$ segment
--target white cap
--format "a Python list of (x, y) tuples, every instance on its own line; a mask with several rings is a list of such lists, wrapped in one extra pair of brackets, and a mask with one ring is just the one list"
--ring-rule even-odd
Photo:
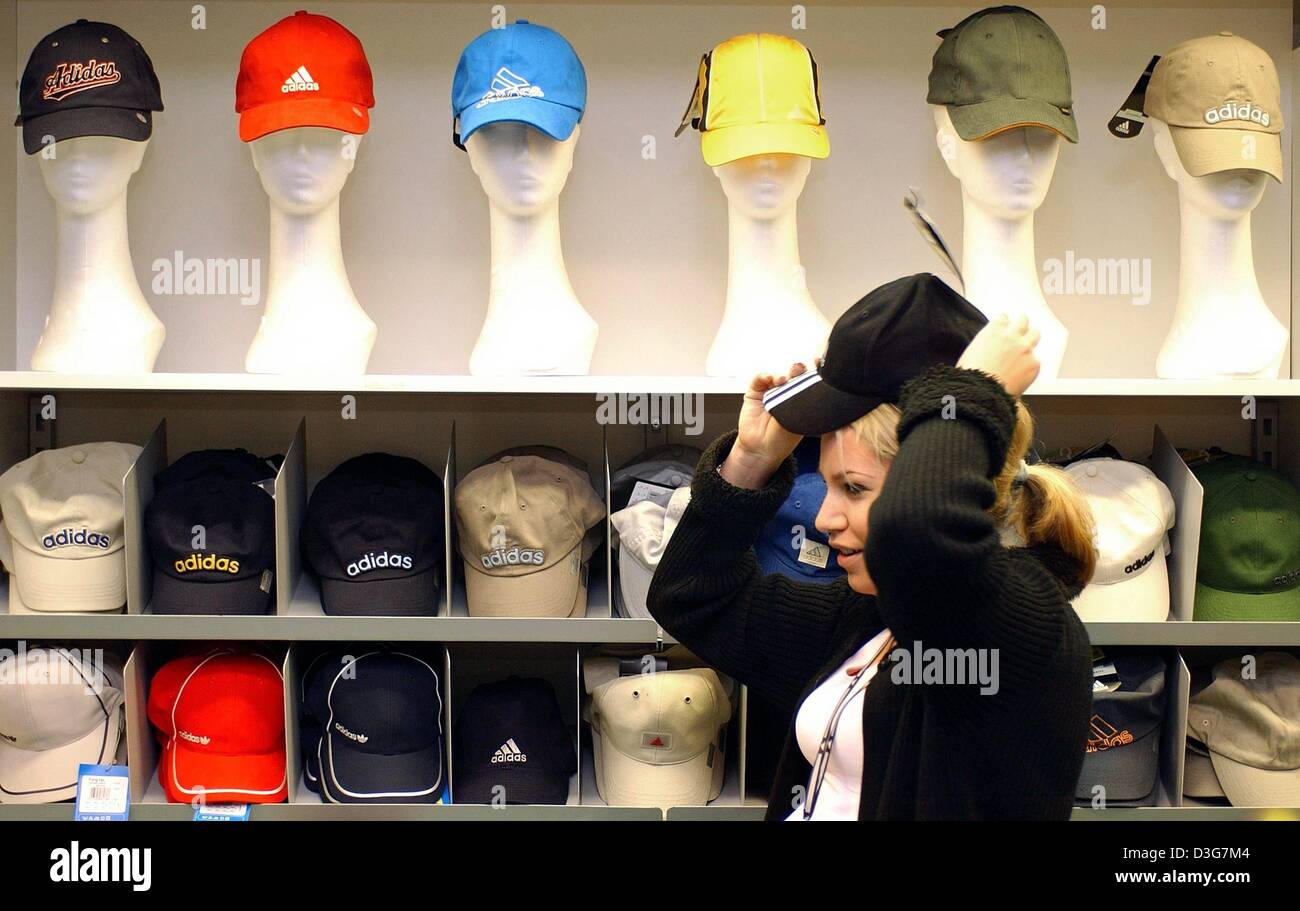
[(1072, 604), (1083, 621), (1166, 621), (1171, 607), (1166, 557), (1170, 551), (1168, 533), (1175, 521), (1175, 505), (1168, 487), (1147, 468), (1137, 463), (1109, 458), (1092, 458), (1073, 463), (1065, 468), (1087, 500), (1095, 522), (1094, 542), (1099, 555), (1092, 579)]
[(715, 670), (704, 668), (664, 671), (616, 678), (592, 687), (586, 714), (592, 726), (595, 767), (598, 792), (608, 805), (662, 807), (703, 805), (720, 794), (725, 772), (726, 729), (733, 707)]
[(142, 448), (123, 443), (93, 443), (41, 452), (13, 466), (0, 477), (0, 513), (4, 523), (0, 535), (0, 560), (8, 567), (21, 592), (21, 601), (36, 612), (116, 610), (126, 602), (123, 520), (123, 480)]
[[(0, 657), (0, 803), (51, 803), (75, 797), (80, 764), (114, 764), (123, 722), (124, 703), (121, 665), (110, 654), (64, 648), (31, 648)], [(104, 655), (101, 664), (95, 661), (97, 653)]]
[(651, 500), (643, 500), (611, 514), (610, 519), (617, 533), (619, 583), (616, 593), (621, 596), (622, 611), (625, 616), (653, 619), (647, 607), (647, 597), (654, 572), (675, 528), (690, 501), (690, 486), (682, 486), (673, 491), (666, 508)]

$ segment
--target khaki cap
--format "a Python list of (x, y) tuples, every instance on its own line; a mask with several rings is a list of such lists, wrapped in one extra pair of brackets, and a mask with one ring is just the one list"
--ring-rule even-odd
[(1283, 125), (1279, 78), (1272, 58), (1257, 45), (1227, 31), (1217, 35), (1193, 39), (1179, 44), (1160, 59), (1153, 72), (1146, 93), (1143, 112), (1168, 124), (1179, 159), (1189, 174), (1197, 177), (1234, 169), (1261, 170), (1282, 181), (1283, 175), (1280, 135)]
[(508, 455), (472, 471), (456, 486), (455, 497), (458, 548), (464, 562), (469, 615), (476, 616), (543, 617), (583, 616), (586, 604), (586, 566), (602, 539), (597, 527), (605, 515), (605, 506), (585, 475), (568, 465), (531, 455)]

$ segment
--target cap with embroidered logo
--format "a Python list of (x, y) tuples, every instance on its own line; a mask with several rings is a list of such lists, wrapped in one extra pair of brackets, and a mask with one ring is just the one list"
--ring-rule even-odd
[(701, 131), (701, 150), (706, 163), (714, 167), (749, 156), (784, 153), (824, 160), (830, 152), (821, 100), (817, 65), (809, 49), (793, 38), (771, 34), (745, 34), (720, 43), (702, 57), (692, 98), (676, 136), (689, 126)]
[(80, 19), (45, 36), (32, 51), (22, 75), (19, 90), (19, 115), (14, 123), (23, 127), (23, 143), (26, 154), (37, 153), (47, 137), (56, 142), (77, 137), (104, 136), (143, 142), (151, 137), (154, 111), (163, 111), (160, 85), (151, 60), (139, 42), (116, 25)]
[(1093, 790), (1100, 786), (1106, 803), (1127, 802), (1154, 803), (1161, 735), (1166, 707), (1166, 664), (1160, 653), (1137, 650), (1107, 648), (1093, 664), (1094, 687), (1088, 739), (1083, 765), (1074, 796), (1081, 802), (1091, 802), (1097, 795)]
[(362, 45), (358, 38), (338, 22), (326, 16), (299, 11), (281, 20), (252, 39), (242, 53), (236, 85), (236, 112), (240, 114), (239, 133), (241, 141), (250, 142), (276, 131), (300, 127), (321, 127), (353, 134), (366, 134), (370, 123), (369, 109), (375, 106), (372, 74)]
[(587, 102), (587, 84), (584, 66), (570, 43), (555, 30), (520, 19), (501, 28), (489, 29), (471, 42), (461, 54), (454, 77), (451, 96), (454, 144), (464, 150), (467, 139), (481, 127), (498, 122), (517, 122), (532, 126), (556, 141), (567, 141), (582, 118)]
[(43, 451), (11, 467), (0, 478), (0, 559), (10, 571), (25, 606), (41, 612), (116, 610), (126, 602), (126, 564), (124, 546), (124, 478), (141, 452), (141, 447), (123, 443), (103, 442)]
[(810, 437), (800, 441), (793, 454), (796, 460), (797, 472), (791, 491), (774, 516), (763, 528), (754, 544), (754, 551), (761, 570), (766, 574), (779, 574), (801, 581), (828, 582), (847, 575), (835, 559), (827, 537), (815, 528), (815, 519), (827, 494), (827, 486), (818, 469), (820, 448), (820, 439)]
[(1275, 64), (1267, 52), (1246, 39), (1226, 31), (1182, 42), (1160, 58), (1152, 73), (1145, 95), (1144, 113), (1166, 123), (1180, 162), (1192, 177), (1236, 169), (1262, 170), (1280, 182), (1284, 178), (1280, 135), (1283, 125), (1280, 83)]
[(1043, 19), (1030, 10), (1016, 6), (998, 6), (977, 11), (954, 26), (938, 33), (942, 40), (933, 57), (926, 102), (945, 106), (958, 136), (965, 141), (981, 141), (1012, 129), (1031, 126), (1051, 130), (1071, 142), (1078, 141), (1068, 60), (1059, 38)]

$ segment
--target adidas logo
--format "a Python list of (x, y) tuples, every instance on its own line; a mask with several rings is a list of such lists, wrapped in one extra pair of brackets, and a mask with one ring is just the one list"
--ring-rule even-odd
[(355, 733), (349, 730), (339, 723), (335, 722), (334, 726), (337, 731), (344, 736), (358, 743), (364, 743), (368, 742), (368, 735), (360, 734)]
[(1145, 556), (1137, 560), (1133, 563), (1125, 567), (1125, 574), (1136, 572), (1146, 566), (1154, 558), (1154, 550)]
[(496, 750), (491, 759), (491, 763), (504, 763), (527, 762), (527, 755), (520, 750), (512, 737), (506, 741), (503, 745)]
[(320, 86), (312, 77), (305, 66), (301, 66), (287, 78), (281, 88), (281, 93), (290, 93), (308, 91), (320, 91)]
[(1126, 120), (1119, 123), (1116, 127), (1116, 132), (1126, 134), (1130, 133), (1130, 122)]
[(542, 89), (531, 84), (525, 79), (503, 66), (497, 72), (491, 83), (489, 89), (475, 107), (480, 108), (489, 104), (513, 98), (533, 97), (538, 98), (545, 97)]
[(1254, 122), (1264, 127), (1268, 127), (1271, 119), (1269, 113), (1263, 110), (1249, 101), (1243, 102), (1236, 102), (1228, 101), (1216, 108), (1211, 108), (1205, 112), (1204, 118), (1207, 123), (1214, 124), (1226, 121), (1245, 121)]
[(177, 735), (182, 739), (194, 743), (207, 746), (211, 742), (211, 738), (204, 735), (196, 735), (184, 730), (178, 730)]

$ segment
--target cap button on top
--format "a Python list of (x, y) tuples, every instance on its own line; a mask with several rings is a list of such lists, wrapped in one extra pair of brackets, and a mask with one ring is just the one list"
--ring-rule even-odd
[(1246, 473), (1244, 477), (1248, 481), (1252, 481), (1256, 480), (1256, 473), (1252, 471)]
[(1217, 34), (1224, 37), (1232, 37), (1235, 35), (1229, 31), (1221, 31)]
[(501, 457), (500, 461), (503, 463), (508, 463), (512, 460), (512, 456), (506, 455)]
[(83, 464), (86, 458), (84, 451), (76, 450), (71, 454), (72, 461), (76, 464)]
[(1096, 477), (1098, 473), (1097, 467), (1094, 465), (1088, 465), (1085, 469), (1085, 474), (1089, 477)]

